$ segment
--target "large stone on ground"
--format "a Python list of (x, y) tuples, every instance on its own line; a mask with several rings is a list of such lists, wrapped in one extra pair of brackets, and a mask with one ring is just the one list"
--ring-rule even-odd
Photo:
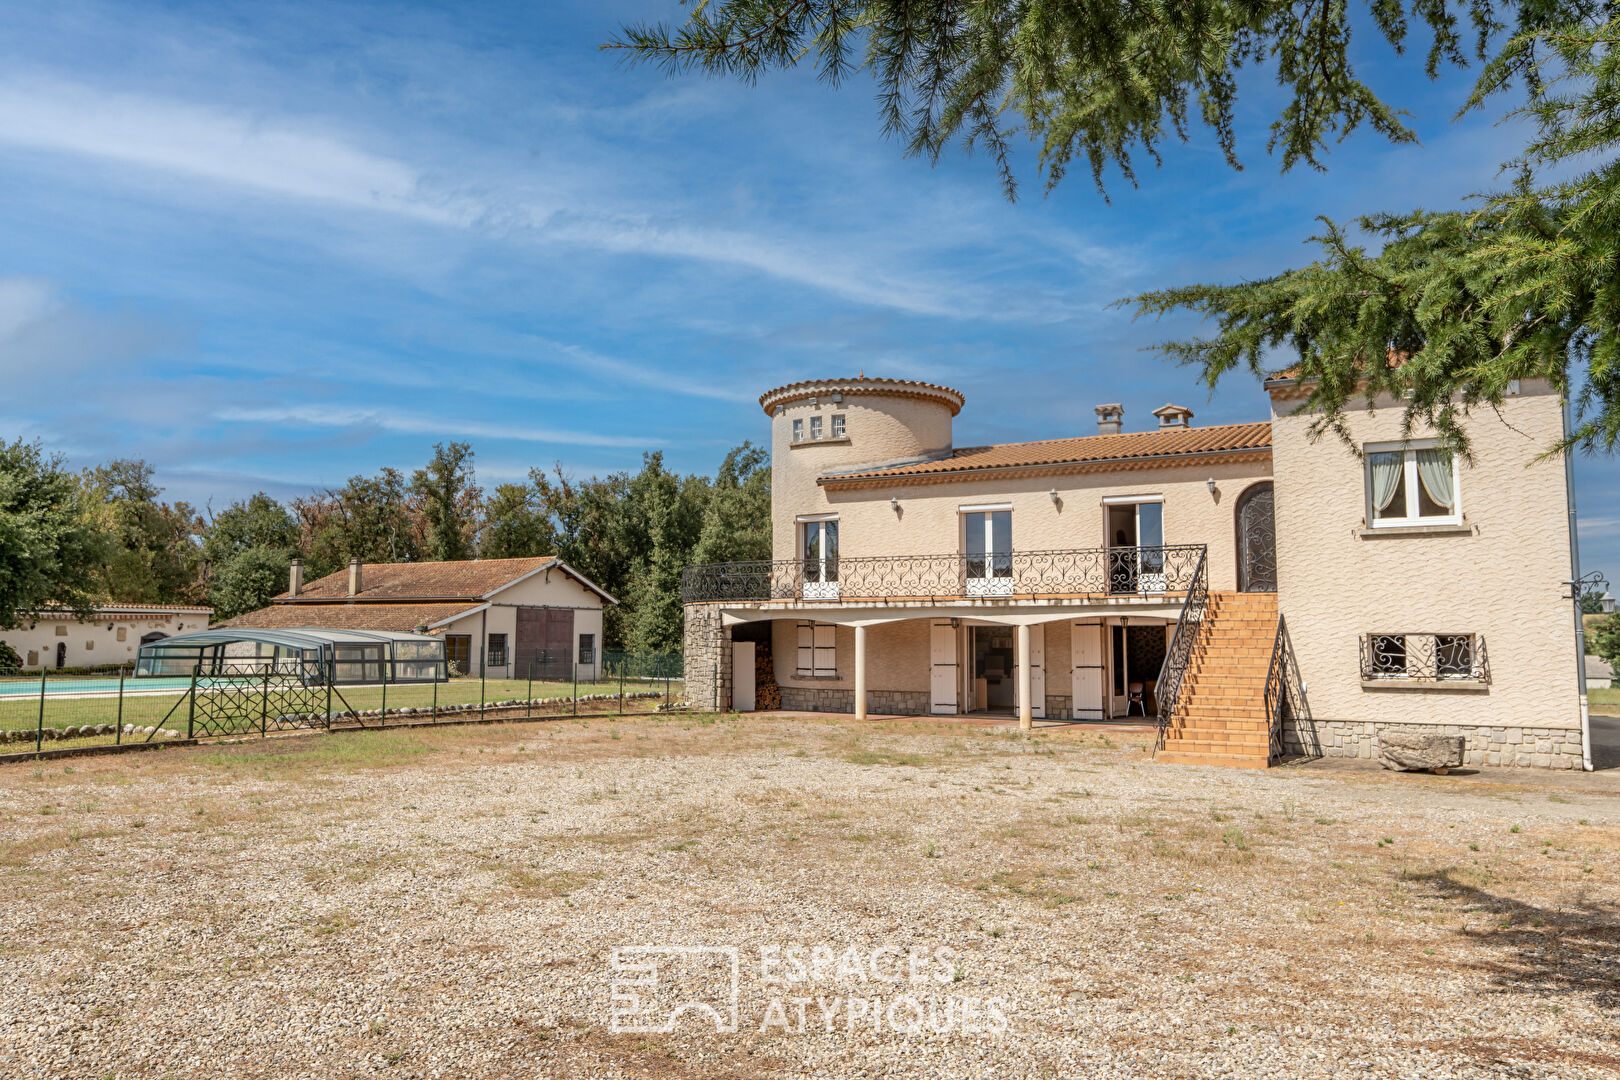
[(1379, 733), (1379, 762), (1386, 769), (1405, 771), (1442, 771), (1462, 766), (1465, 740), (1463, 736), (1393, 731), (1386, 730)]

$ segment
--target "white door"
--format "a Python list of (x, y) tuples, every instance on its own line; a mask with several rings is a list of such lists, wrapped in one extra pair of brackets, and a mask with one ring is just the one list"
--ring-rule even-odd
[(1003, 509), (963, 513), (965, 592), (968, 597), (998, 597), (1011, 596), (1013, 592), (1011, 529), (1011, 510)]
[[(1030, 657), (1031, 713), (1033, 717), (1044, 717), (1045, 687), (1044, 652), (1044, 627), (1040, 625), (1030, 626)], [(1015, 666), (1014, 672), (1015, 682), (1015, 701), (1017, 696), (1017, 688), (1022, 684)]]
[(804, 554), (802, 596), (803, 600), (838, 600), (840, 594), (838, 564), (839, 523), (836, 519), (806, 521), (802, 525)]
[(1103, 626), (1095, 623), (1074, 623), (1071, 628), (1073, 715), (1074, 719), (1104, 719), (1104, 687)]
[(733, 709), (737, 712), (753, 712), (756, 706), (755, 681), (755, 644), (751, 642), (733, 642)]
[(931, 711), (936, 714), (954, 714), (958, 712), (957, 693), (958, 681), (957, 632), (948, 621), (931, 623)]

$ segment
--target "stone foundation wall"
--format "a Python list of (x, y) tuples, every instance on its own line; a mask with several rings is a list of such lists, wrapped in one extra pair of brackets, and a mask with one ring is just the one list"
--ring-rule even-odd
[(1045, 717), (1051, 719), (1072, 719), (1072, 695), (1051, 695), (1045, 696)]
[[(781, 686), (782, 707), (788, 710), (851, 713), (855, 711), (854, 693), (852, 689), (833, 687), (803, 687)], [(929, 693), (918, 691), (868, 690), (868, 708), (871, 713), (889, 715), (927, 715), (931, 707)]]
[(731, 708), (732, 638), (730, 627), (723, 626), (718, 606), (694, 604), (685, 606), (684, 643), (684, 669), (687, 701), (692, 709), (720, 711)]
[(1579, 729), (1422, 724), (1395, 724), (1348, 721), (1288, 721), (1284, 728), (1284, 747), (1289, 754), (1377, 759), (1377, 731), (1388, 728), (1415, 732), (1464, 736), (1464, 764), (1565, 769), (1580, 769), (1582, 762), (1582, 749)]
[(780, 687), (783, 709), (793, 711), (812, 711), (846, 713), (854, 713), (854, 690), (832, 687), (802, 687), (785, 685)]
[(870, 711), (874, 713), (896, 715), (928, 715), (931, 710), (931, 698), (928, 692), (916, 691), (868, 690), (868, 706)]

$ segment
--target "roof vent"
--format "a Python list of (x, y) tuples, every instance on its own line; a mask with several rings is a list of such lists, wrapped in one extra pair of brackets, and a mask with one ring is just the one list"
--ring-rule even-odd
[(361, 592), (362, 584), (362, 561), (357, 556), (349, 561), (349, 572), (348, 595), (352, 597), (357, 595)]
[(1123, 420), (1123, 408), (1121, 404), (1115, 403), (1095, 406), (1099, 435), (1111, 435), (1121, 433)]
[(1169, 403), (1153, 411), (1153, 415), (1159, 418), (1159, 429), (1180, 428), (1186, 428), (1191, 426), (1191, 420), (1194, 414), (1192, 410), (1183, 406)]
[(303, 563), (301, 558), (295, 558), (290, 561), (289, 584), (289, 593), (296, 597), (301, 593), (303, 584)]

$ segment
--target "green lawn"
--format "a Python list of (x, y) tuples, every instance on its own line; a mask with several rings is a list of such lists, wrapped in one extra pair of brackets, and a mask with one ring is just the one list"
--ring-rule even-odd
[[(571, 697), (577, 689), (579, 696), (620, 693), (619, 680), (590, 683), (537, 682), (464, 678), (444, 683), (334, 688), (331, 698), (331, 711), (412, 708), (426, 708), (517, 700)], [(131, 692), (124, 694), (121, 708), (117, 695), (86, 697), (46, 696), (43, 723), (47, 727), (61, 728), (94, 724), (133, 724), (137, 726), (160, 726), (185, 733), (190, 706), (183, 691), (146, 694)], [(40, 721), (40, 702), (37, 695), (0, 698), (0, 730), (33, 730)], [(326, 692), (318, 690), (296, 699), (273, 697), (268, 710), (272, 719), (276, 712), (326, 712)], [(665, 682), (626, 680), (622, 687), (626, 695), (648, 691), (665, 692)], [(113, 742), (111, 735), (48, 744), (57, 747)], [(682, 697), (685, 685), (677, 679), (667, 685), (673, 700)], [(0, 752), (28, 749), (28, 744), (0, 744)], [(586, 702), (580, 712), (602, 712), (605, 708)], [(635, 711), (645, 711), (649, 704), (641, 699)], [(133, 679), (128, 685), (132, 691), (140, 685)], [(124, 737), (144, 740), (144, 734)]]
[(1609, 715), (1620, 715), (1620, 688), (1595, 689), (1589, 689), (1589, 706), (1591, 712)]

